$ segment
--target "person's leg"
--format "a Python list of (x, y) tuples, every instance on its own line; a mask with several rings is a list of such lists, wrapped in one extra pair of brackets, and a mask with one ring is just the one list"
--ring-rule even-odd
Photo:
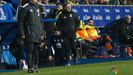
[(55, 64), (56, 66), (60, 66), (60, 61), (58, 60), (60, 60), (59, 56), (55, 55)]
[(32, 42), (25, 42), (26, 51), (27, 57), (28, 68), (28, 72), (31, 73), (33, 73), (33, 48), (34, 50), (33, 46), (34, 48), (34, 43)]
[(68, 37), (64, 37), (66, 38), (64, 39), (66, 44), (65, 48), (66, 50), (66, 62), (68, 65), (71, 59), (70, 58), (71, 55), (72, 57), (72, 51), (70, 42)]
[(64, 56), (60, 56), (59, 58), (60, 64), (60, 66), (64, 66), (66, 62), (65, 57)]
[(38, 72), (39, 59), (39, 44), (38, 43), (34, 43), (34, 50), (32, 56), (33, 54), (33, 67), (35, 72)]
[(69, 39), (67, 38), (63, 39), (65, 40), (66, 46), (66, 56), (70, 56), (72, 51), (71, 52), (70, 42), (69, 44)]
[(71, 43), (69, 43), (71, 47), (73, 55), (74, 63), (75, 65), (76, 63), (76, 58), (77, 54), (76, 47), (76, 42), (74, 37), (70, 38), (69, 37), (69, 42)]

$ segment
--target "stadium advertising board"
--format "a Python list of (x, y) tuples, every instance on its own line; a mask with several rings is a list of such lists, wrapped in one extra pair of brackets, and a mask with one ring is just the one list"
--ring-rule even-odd
[[(115, 20), (117, 20), (124, 17), (125, 15), (129, 15), (133, 16), (133, 6), (74, 6), (72, 7), (74, 12), (76, 12), (79, 16), (80, 19), (86, 22), (87, 20), (91, 18), (92, 19), (95, 21), (95, 25), (98, 26), (105, 26), (109, 24), (111, 22)], [(55, 6), (46, 6), (46, 11), (49, 12), (50, 10), (50, 8), (55, 8)]]

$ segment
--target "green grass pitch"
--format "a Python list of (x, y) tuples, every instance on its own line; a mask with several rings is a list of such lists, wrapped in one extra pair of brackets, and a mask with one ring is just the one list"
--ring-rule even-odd
[(21, 70), (22, 71), (12, 72), (0, 73), (0, 75), (113, 75), (111, 74), (111, 70), (114, 66), (115, 67), (118, 69), (118, 73), (115, 75), (133, 75), (133, 60), (128, 60), (130, 61), (117, 61), (102, 63), (92, 64), (88, 64), (78, 65), (72, 66), (58, 67), (46, 68), (42, 68), (38, 69), (40, 70), (40, 73), (27, 73), (27, 71)]

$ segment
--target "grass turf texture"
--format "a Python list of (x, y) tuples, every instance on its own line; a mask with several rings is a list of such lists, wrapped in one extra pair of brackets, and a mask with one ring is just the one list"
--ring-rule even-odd
[(103, 63), (91, 64), (87, 64), (72, 66), (59, 67), (47, 68), (43, 68), (39, 69), (40, 71), (40, 73), (27, 73), (27, 71), (22, 71), (12, 72), (0, 73), (0, 75), (111, 75), (111, 69), (114, 67), (118, 68), (118, 74), (116, 75), (133, 75), (133, 60), (129, 60), (131, 61), (116, 61)]

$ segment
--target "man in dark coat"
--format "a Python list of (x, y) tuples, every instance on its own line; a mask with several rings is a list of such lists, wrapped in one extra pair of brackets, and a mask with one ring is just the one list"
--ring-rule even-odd
[(119, 30), (119, 37), (121, 38), (119, 38), (122, 43), (129, 44), (133, 44), (133, 26), (131, 24), (131, 17), (132, 16), (128, 15), (125, 17), (125, 21), (123, 21)]
[(43, 26), (41, 22), (42, 17), (41, 16), (41, 12), (44, 12), (40, 10), (40, 6), (41, 5), (37, 4), (37, 0), (30, 0), (30, 3), (25, 4), (21, 10), (20, 11), (18, 19), (19, 26), (20, 30), (21, 38), (24, 38), (25, 40), (25, 46), (27, 51), (27, 55), (28, 69), (28, 73), (38, 72), (37, 67), (38, 69), (39, 57), (39, 53), (38, 49), (39, 50), (38, 48), (41, 40), (42, 40), (44, 39), (40, 39), (44, 36), (43, 33)]
[[(58, 20), (57, 21), (57, 27), (61, 30), (62, 34), (65, 38), (66, 39), (67, 51), (72, 52), (72, 53), (74, 57), (74, 61), (76, 58), (76, 44), (75, 43), (76, 31), (79, 27), (80, 21), (77, 15), (75, 15), (77, 14), (73, 12), (71, 8), (71, 5), (69, 3), (65, 3), (63, 6), (63, 8), (62, 12), (59, 16)], [(70, 58), (71, 60), (71, 56), (70, 54)]]
[[(131, 20), (131, 16), (129, 15), (128, 14), (125, 18), (125, 19), (121, 24), (118, 34), (118, 35), (120, 42), (121, 43), (125, 45), (123, 46), (122, 47), (121, 52), (123, 55), (121, 56), (127, 55), (127, 51), (129, 55), (130, 52), (133, 53), (131, 52), (133, 51), (129, 51), (130, 46), (131, 46), (133, 50), (133, 26)], [(126, 46), (127, 49), (126, 50), (124, 46)], [(127, 46), (128, 46), (128, 47), (127, 48)], [(123, 50), (123, 48), (124, 48), (124, 49)]]

